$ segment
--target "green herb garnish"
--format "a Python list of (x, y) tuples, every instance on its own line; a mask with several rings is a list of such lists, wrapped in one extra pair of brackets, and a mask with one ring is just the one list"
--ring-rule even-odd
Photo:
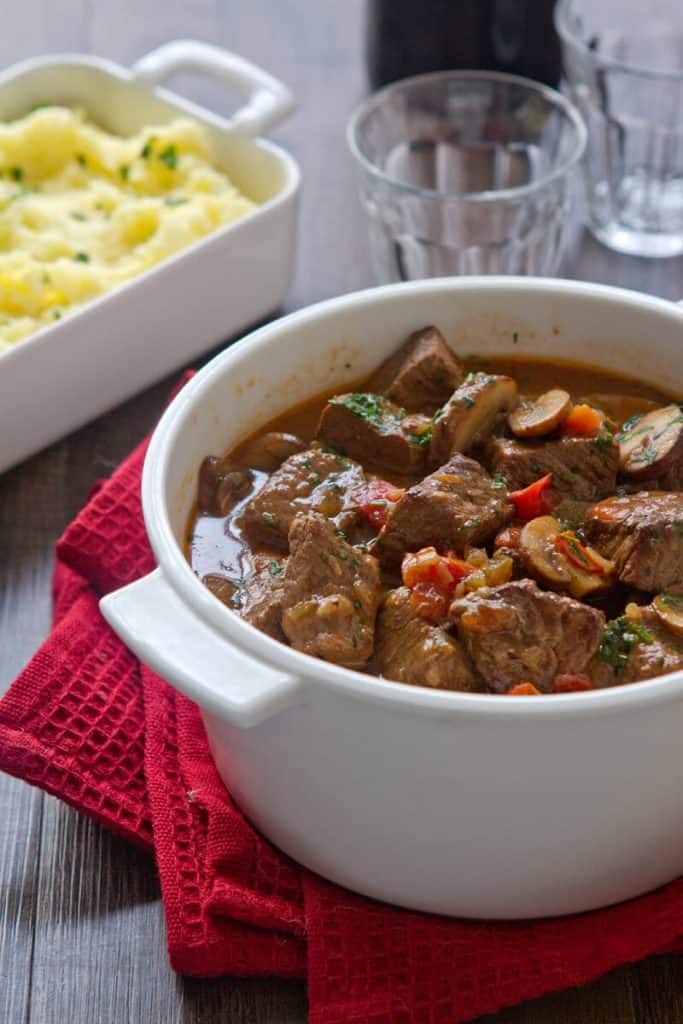
[(278, 521), (276, 516), (269, 512), (262, 512), (262, 520), (267, 527), (276, 528)]
[(73, 259), (78, 262), (86, 263), (90, 262), (90, 255), (86, 252), (80, 251), (74, 254)]
[(189, 198), (183, 197), (168, 197), (164, 199), (164, 204), (169, 207), (175, 207), (189, 203)]
[(87, 167), (87, 160), (86, 156), (82, 153), (77, 153), (75, 158), (81, 167)]
[(86, 221), (87, 219), (86, 215), (82, 211), (77, 210), (70, 212), (70, 216), (75, 220), (82, 222)]
[(127, 164), (122, 164), (119, 168), (119, 173), (123, 181), (128, 181), (130, 173), (130, 166)]
[(609, 431), (603, 431), (595, 437), (594, 443), (599, 452), (605, 452), (611, 450), (614, 440), (614, 435)]
[(168, 144), (159, 154), (159, 160), (170, 170), (175, 170), (178, 162), (178, 155), (176, 146), (173, 144)]
[(151, 136), (146, 142), (143, 146), (140, 152), (140, 157), (143, 159), (148, 159), (152, 152), (152, 145), (156, 140), (156, 136)]
[(281, 563), (274, 559), (269, 561), (269, 572), (271, 576), (276, 577), (281, 575), (283, 571), (283, 567)]
[(383, 434), (396, 429), (399, 421), (399, 417), (387, 401), (381, 396), (365, 393), (353, 393), (346, 395), (338, 396), (332, 399), (332, 404), (338, 404), (342, 405), (359, 418)]
[(18, 182), (22, 181), (24, 176), (24, 172), (22, 168), (18, 166), (11, 167), (9, 172), (11, 177), (13, 181)]
[(630, 653), (639, 642), (646, 643), (652, 643), (654, 638), (651, 632), (638, 623), (632, 621), (625, 616), (621, 616), (606, 624), (599, 650), (599, 655), (603, 661), (612, 666), (618, 672), (627, 665)]

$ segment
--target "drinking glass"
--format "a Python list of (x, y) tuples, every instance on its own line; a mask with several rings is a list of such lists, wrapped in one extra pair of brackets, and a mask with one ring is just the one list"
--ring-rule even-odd
[(378, 280), (387, 282), (459, 274), (555, 274), (571, 234), (576, 205), (576, 173), (587, 140), (583, 122), (570, 102), (554, 90), (523, 78), (495, 72), (455, 71), (423, 75), (397, 82), (373, 95), (358, 108), (348, 125), (348, 141), (358, 165), (361, 195), (368, 217), (372, 260)]
[(650, 257), (666, 257), (683, 253), (683, 0), (648, 0), (648, 4), (627, 0), (560, 0), (556, 9), (556, 23), (562, 46), (564, 70), (569, 93), (587, 123), (589, 139), (584, 166), (589, 227), (598, 239), (616, 251)]

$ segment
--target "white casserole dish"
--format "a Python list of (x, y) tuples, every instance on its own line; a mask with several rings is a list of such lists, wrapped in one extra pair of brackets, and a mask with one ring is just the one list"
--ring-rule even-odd
[(156, 428), (143, 471), (143, 503), (147, 530), (160, 566), (153, 574), (101, 600), (102, 613), (134, 652), (200, 706), (218, 771), (251, 820), (283, 850), (320, 874), (368, 895), (418, 909), (469, 917), (510, 919), (577, 912), (629, 898), (683, 873), (683, 673), (610, 690), (523, 699), (432, 691), (388, 682), (308, 658), (259, 632), (221, 604), (194, 575), (183, 555), (182, 543), (202, 457), (229, 449), (242, 437), (300, 400), (359, 379), (377, 365), (410, 331), (436, 322), (457, 352), (539, 354), (598, 365), (680, 392), (683, 388), (683, 312), (672, 303), (621, 290), (577, 282), (492, 277), (447, 279), (390, 286), (346, 296), (312, 307), (260, 329), (212, 361), (175, 399)]
[[(254, 136), (269, 129), (291, 111), (293, 104), (288, 90), (268, 74), (234, 54), (203, 43), (177, 40), (151, 52), (130, 70), (101, 59), (78, 55), (49, 56), (17, 64), (0, 74), (0, 120), (12, 119), (26, 114), (34, 105), (48, 101), (82, 108), (102, 127), (124, 136), (184, 114), (202, 123), (210, 134), (217, 161), (238, 188), (261, 205), (253, 212), (212, 234), (150, 270), (0, 354), (0, 472), (72, 430), (276, 309), (283, 299), (290, 280), (294, 257), (296, 205), (300, 176), (296, 162), (280, 148)], [(199, 71), (219, 78), (246, 98), (246, 104), (228, 121), (158, 86), (177, 71)]]

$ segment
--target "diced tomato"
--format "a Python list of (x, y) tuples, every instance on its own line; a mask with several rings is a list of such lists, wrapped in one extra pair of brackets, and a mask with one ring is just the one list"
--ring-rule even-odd
[(553, 474), (549, 473), (522, 489), (509, 493), (509, 498), (515, 506), (517, 518), (524, 523), (528, 522), (533, 519), (551, 513), (553, 506), (552, 501), (548, 492), (553, 480)]
[(521, 531), (520, 527), (507, 527), (500, 531), (496, 536), (494, 540), (494, 549), (503, 548), (518, 549), (520, 541)]
[(411, 590), (410, 599), (413, 609), (419, 617), (434, 623), (445, 620), (451, 600), (444, 590), (440, 590), (432, 584), (426, 583), (417, 583)]
[(443, 589), (453, 590), (458, 582), (474, 571), (475, 567), (450, 552), (440, 555), (434, 547), (426, 547), (414, 553), (407, 553), (404, 557), (402, 564), (402, 577), (404, 585), (411, 588), (418, 583), (430, 583)]
[(593, 689), (593, 685), (592, 681), (588, 675), (581, 673), (575, 674), (560, 674), (555, 677), (553, 687), (553, 693), (564, 693), (585, 691)]
[(405, 491), (387, 481), (375, 479), (353, 492), (351, 496), (352, 501), (358, 506), (361, 516), (378, 531), (386, 524), (391, 510), (400, 499)]
[(450, 552), (440, 555), (434, 547), (428, 547), (414, 553), (406, 553), (402, 563), (402, 578), (404, 585), (412, 591), (411, 601), (418, 615), (431, 621), (437, 621), (444, 618), (458, 583), (467, 576), (475, 571), (475, 567)]
[(582, 543), (574, 532), (569, 529), (556, 535), (553, 541), (554, 547), (563, 554), (565, 558), (587, 573), (604, 574), (606, 569), (594, 556), (591, 550)]
[(587, 437), (595, 436), (602, 430), (604, 423), (602, 415), (590, 405), (583, 403), (574, 406), (563, 422), (561, 428), (563, 434)]
[(507, 691), (506, 695), (510, 696), (533, 695), (540, 695), (541, 691), (539, 691), (535, 685), (530, 682), (522, 682), (517, 684)]

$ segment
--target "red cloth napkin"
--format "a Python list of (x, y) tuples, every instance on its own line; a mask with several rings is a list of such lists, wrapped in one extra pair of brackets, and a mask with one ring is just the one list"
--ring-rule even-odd
[(571, 918), (511, 924), (479, 924), (408, 912), (358, 897), (301, 869), (259, 835), (240, 813), (216, 773), (197, 708), (134, 658), (99, 616), (98, 596), (149, 571), (154, 564), (142, 521), (139, 486), (145, 443), (93, 495), (58, 543), (54, 587), (55, 619), (52, 633), (0, 703), (0, 768), (50, 792), (112, 830), (154, 852), (161, 880), (171, 964), (178, 972), (203, 977), (225, 974), (307, 977), (312, 1024), (377, 1024), (388, 1021), (455, 1024), (518, 1002), (589, 981), (616, 966), (662, 951), (683, 951), (683, 878), (638, 900)]

